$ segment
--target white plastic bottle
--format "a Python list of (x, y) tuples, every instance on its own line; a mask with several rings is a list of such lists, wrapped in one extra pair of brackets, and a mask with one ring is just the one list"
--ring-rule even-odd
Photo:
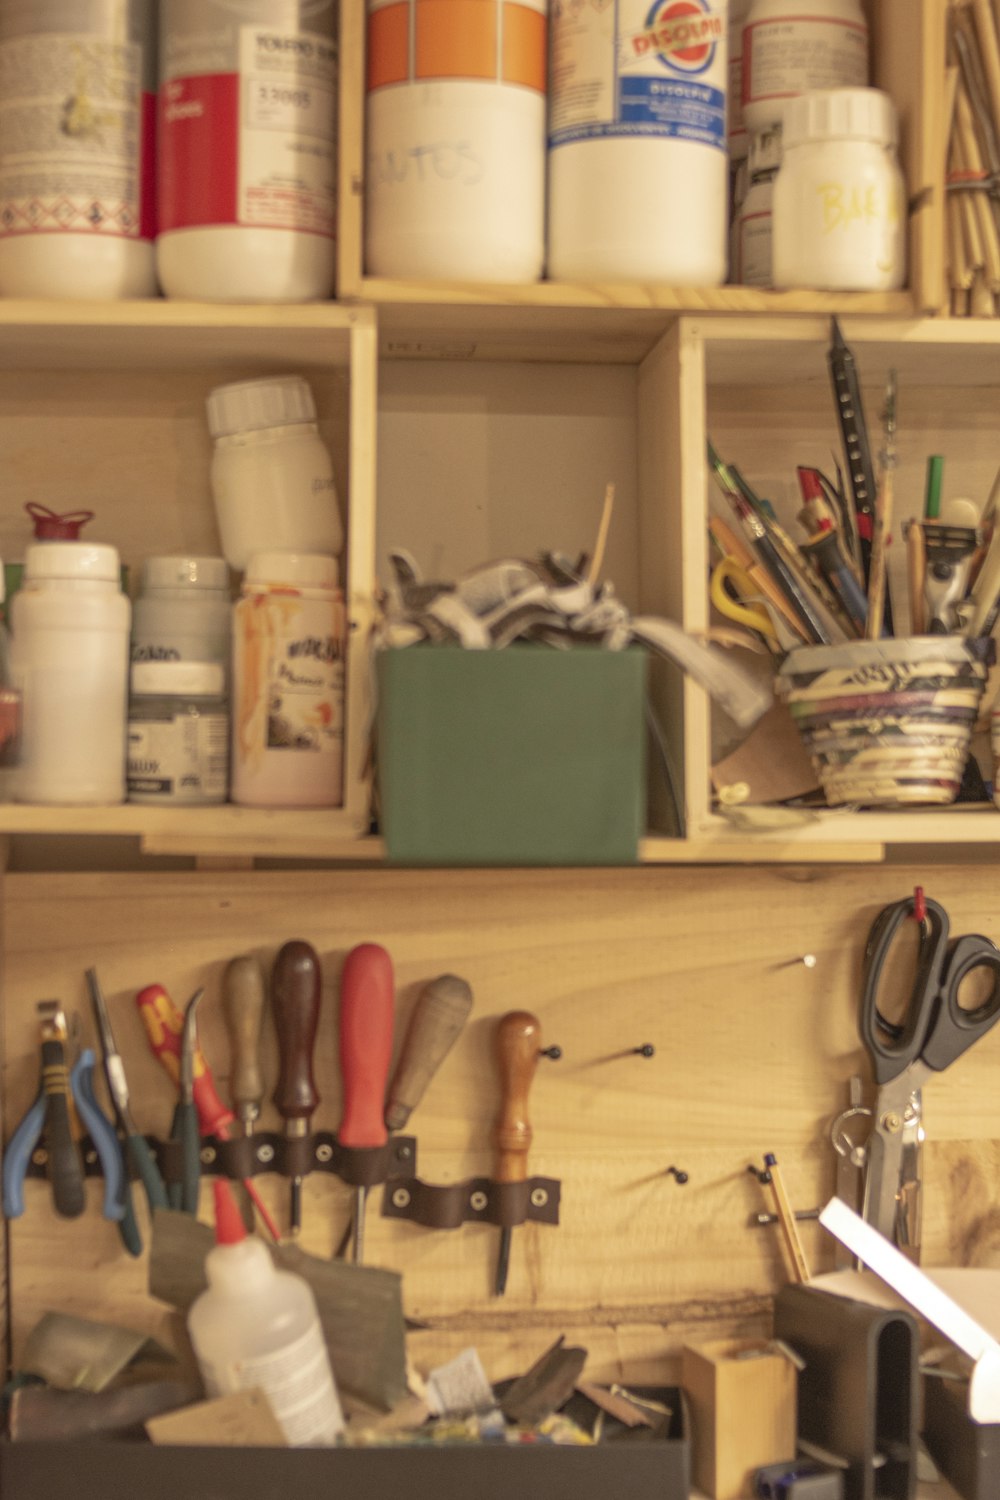
[(230, 664), (232, 600), (230, 595), (228, 566), (223, 558), (180, 555), (147, 557), (143, 565), (140, 590), (133, 607), (131, 642), (132, 663), (172, 661), (221, 663), (227, 676)]
[(754, 135), (783, 122), (788, 101), (807, 90), (867, 86), (869, 70), (869, 34), (861, 0), (753, 0), (743, 30), (742, 110), (746, 128)]
[(693, 0), (681, 6), (671, 0), (621, 0), (618, 5), (559, 5), (553, 15), (550, 78), (548, 276), (564, 280), (621, 280), (684, 285), (718, 285), (724, 280), (727, 266), (728, 164), (726, 145), (726, 0)]
[(774, 184), (781, 161), (781, 130), (773, 126), (752, 138), (749, 155), (750, 186), (739, 212), (738, 282), (749, 286), (768, 287), (773, 285), (772, 260), (772, 212)]
[(155, 296), (155, 106), (156, 72), (154, 0), (4, 0), (0, 7), (0, 296), (96, 300)]
[(242, 572), (255, 552), (276, 551), (339, 555), (344, 539), (330, 452), (319, 435), (311, 387), (299, 376), (282, 376), (238, 383), (214, 389), (208, 399), (208, 422), (215, 444), (211, 467), (211, 485), (223, 551), (230, 567)]
[(773, 192), (773, 275), (775, 287), (826, 290), (897, 290), (906, 283), (906, 186), (896, 154), (897, 120), (890, 96), (876, 89), (840, 89), (806, 93), (790, 103), (783, 132), (783, 155)]
[(290, 1446), (317, 1446), (335, 1443), (345, 1424), (313, 1291), (303, 1277), (276, 1267), (267, 1246), (257, 1237), (247, 1236), (227, 1181), (215, 1180), (216, 1245), (206, 1257), (207, 1286), (188, 1311), (188, 1330), (208, 1396), (216, 1397), (256, 1388), (264, 1392)]
[(21, 758), (13, 789), (16, 801), (51, 804), (110, 804), (124, 801), (126, 744), (130, 602), (121, 591), (118, 553), (114, 547), (83, 542), (48, 542), (27, 547), (23, 582), (11, 604), (11, 673), (23, 701)]
[(233, 803), (269, 807), (330, 807), (342, 804), (345, 616), (335, 557), (264, 552), (251, 558), (243, 581), (242, 596), (234, 611), (231, 792)]
[(335, 139), (335, 0), (161, 0), (157, 267), (165, 295), (215, 301), (303, 301), (330, 297), (334, 284)]
[(547, 0), (449, 0), (445, 15), (420, 0), (368, 0), (367, 52), (366, 270), (372, 275), (528, 283), (542, 276), (544, 257)]

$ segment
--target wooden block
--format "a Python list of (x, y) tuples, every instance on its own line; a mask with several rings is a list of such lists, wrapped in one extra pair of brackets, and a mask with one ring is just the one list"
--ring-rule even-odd
[(682, 1385), (688, 1395), (692, 1424), (692, 1478), (695, 1485), (714, 1500), (733, 1500), (753, 1494), (752, 1476), (757, 1467), (794, 1458), (797, 1447), (797, 1372), (789, 1360), (769, 1342), (724, 1340), (683, 1348)]
[(264, 1393), (256, 1388), (198, 1403), (146, 1422), (146, 1430), (153, 1443), (221, 1446), (288, 1447), (287, 1439)]

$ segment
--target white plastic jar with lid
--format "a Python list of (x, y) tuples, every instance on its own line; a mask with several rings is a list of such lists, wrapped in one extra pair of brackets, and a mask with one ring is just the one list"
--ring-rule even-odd
[(726, 0), (620, 0), (616, 5), (558, 5), (553, 11), (550, 78), (548, 226), (548, 276), (556, 280), (655, 282), (677, 286), (722, 284), (727, 270), (729, 189), (726, 141)]
[(124, 801), (130, 602), (120, 589), (119, 557), (115, 547), (79, 542), (48, 542), (27, 547), (23, 582), (11, 604), (11, 674), (23, 701), (21, 760), (15, 776), (14, 795), (18, 801), (54, 804), (109, 804)]
[(231, 785), (231, 801), (252, 806), (330, 807), (342, 804), (345, 615), (335, 557), (272, 552), (251, 557), (234, 614)]
[(252, 554), (273, 551), (339, 555), (343, 544), (343, 532), (330, 453), (319, 434), (315, 402), (309, 384), (299, 376), (281, 376), (217, 387), (208, 397), (208, 422), (215, 444), (211, 467), (211, 485), (224, 557), (234, 570), (244, 571)]
[(767, 288), (772, 285), (772, 222), (773, 190), (782, 155), (781, 130), (776, 126), (755, 135), (750, 145), (749, 162), (750, 186), (740, 210), (738, 239), (739, 245), (737, 265), (739, 283)]
[(148, 557), (143, 564), (139, 593), (132, 610), (131, 662), (218, 662), (229, 674), (232, 606), (228, 566), (224, 558), (178, 555)]
[(807, 93), (790, 104), (783, 132), (783, 156), (773, 193), (773, 275), (775, 287), (826, 290), (897, 290), (906, 281), (906, 187), (896, 153), (897, 123), (894, 104), (887, 94), (875, 89), (842, 89)]
[(178, 660), (133, 662), (128, 723), (127, 768), (127, 795), (130, 802), (157, 805), (206, 805), (224, 803), (228, 788), (229, 724), (224, 669), (220, 663)]
[(156, 34), (154, 0), (4, 0), (0, 7), (0, 295), (9, 297), (68, 298), (90, 300), (155, 296), (155, 146)]
[(743, 29), (742, 114), (751, 136), (783, 121), (789, 100), (806, 91), (842, 87), (865, 87), (869, 80), (869, 34), (861, 0), (753, 0)]
[(215, 301), (303, 301), (331, 297), (334, 283), (335, 141), (335, 0), (161, 0), (157, 268), (165, 295)]
[(544, 263), (547, 0), (449, 0), (446, 13), (422, 0), (367, 0), (366, 269), (373, 275), (526, 283), (540, 278)]

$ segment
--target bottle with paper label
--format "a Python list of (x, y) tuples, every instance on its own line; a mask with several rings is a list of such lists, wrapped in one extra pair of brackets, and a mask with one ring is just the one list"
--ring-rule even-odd
[(345, 1425), (313, 1291), (303, 1277), (276, 1267), (269, 1249), (260, 1239), (247, 1235), (227, 1181), (214, 1181), (217, 1244), (204, 1263), (209, 1287), (193, 1303), (188, 1314), (188, 1330), (208, 1396), (216, 1397), (256, 1388), (263, 1391), (291, 1446), (317, 1446), (334, 1444)]

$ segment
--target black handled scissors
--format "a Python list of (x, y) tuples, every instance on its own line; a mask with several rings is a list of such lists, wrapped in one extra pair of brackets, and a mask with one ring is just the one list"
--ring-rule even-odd
[[(872, 1058), (877, 1089), (872, 1128), (866, 1148), (863, 1218), (917, 1260), (920, 1246), (920, 1147), (924, 1137), (921, 1087), (934, 1074), (944, 1070), (976, 1042), (1000, 1019), (1000, 947), (981, 935), (950, 937), (948, 916), (939, 903), (916, 894), (884, 908), (873, 923), (866, 946), (859, 1033)], [(878, 1007), (879, 992), (887, 957), (903, 923), (917, 918), (919, 925), (915, 980), (901, 1021), (890, 1021)], [(967, 1010), (958, 1001), (961, 986), (975, 970), (988, 970), (991, 990), (985, 1002)]]

